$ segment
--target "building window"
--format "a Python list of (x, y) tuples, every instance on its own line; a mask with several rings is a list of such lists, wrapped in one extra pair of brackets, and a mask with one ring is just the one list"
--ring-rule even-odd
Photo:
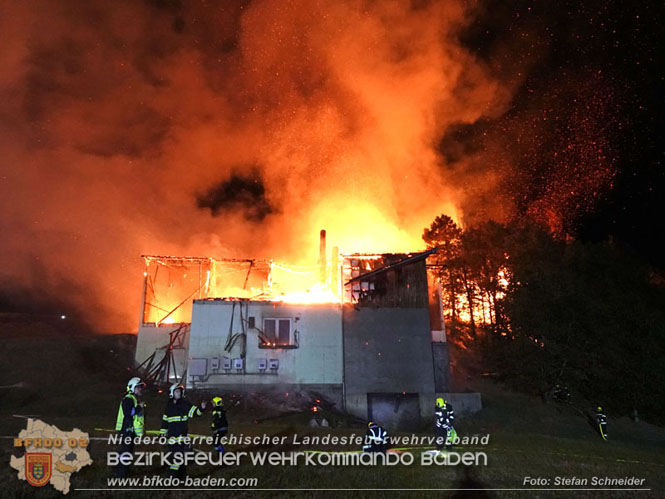
[(296, 335), (292, 328), (292, 320), (287, 318), (265, 318), (263, 321), (263, 330), (259, 332), (259, 347), (264, 348), (293, 348), (297, 347)]

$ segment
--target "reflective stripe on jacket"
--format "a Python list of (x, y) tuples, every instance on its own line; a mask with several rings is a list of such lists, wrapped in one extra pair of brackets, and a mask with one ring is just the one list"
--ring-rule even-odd
[(213, 410), (212, 415), (212, 420), (211, 427), (214, 431), (218, 431), (227, 430), (228, 426), (228, 421), (224, 409), (218, 408)]
[(165, 408), (162, 419), (160, 434), (174, 437), (187, 436), (188, 432), (188, 420), (203, 414), (200, 408), (184, 399), (175, 400), (170, 398)]
[(137, 436), (143, 436), (144, 430), (144, 420), (145, 420), (143, 408), (139, 404), (136, 396), (128, 392), (123, 398), (120, 404), (118, 411), (116, 423), (116, 431), (124, 433), (133, 433)]
[(436, 427), (448, 428), (452, 425), (454, 418), (454, 412), (451, 404), (447, 403), (444, 407), (440, 408), (436, 408), (435, 413), (436, 423)]

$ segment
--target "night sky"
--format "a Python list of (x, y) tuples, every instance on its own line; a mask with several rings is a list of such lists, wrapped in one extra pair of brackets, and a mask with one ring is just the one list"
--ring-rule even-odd
[[(655, 3), (634, 4), (623, 2), (591, 1), (571, 2), (496, 1), (483, 3), (483, 12), (462, 35), (463, 43), (506, 79), (515, 78), (519, 86), (504, 116), (470, 126), (465, 133), (476, 140), (484, 134), (504, 133), (536, 144), (521, 159), (519, 174), (526, 181), (517, 183), (523, 188), (515, 195), (528, 200), (560, 175), (547, 176), (547, 172), (554, 168), (552, 153), (563, 150), (584, 133), (597, 139), (590, 141), (603, 145), (606, 166), (614, 171), (610, 189), (596, 199), (591, 189), (587, 199), (575, 199), (573, 205), (566, 208), (565, 228), (585, 240), (600, 241), (612, 236), (627, 244), (654, 264), (662, 267), (665, 244), (663, 218), (665, 214), (664, 149), (665, 84), (663, 8)], [(592, 170), (573, 173), (566, 187), (572, 187), (593, 175)], [(553, 127), (544, 124), (555, 117), (560, 121)], [(594, 155), (594, 151), (583, 151), (581, 157)]]

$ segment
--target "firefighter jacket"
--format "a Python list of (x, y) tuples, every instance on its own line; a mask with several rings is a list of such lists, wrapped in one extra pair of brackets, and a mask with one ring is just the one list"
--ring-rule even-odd
[(135, 395), (127, 393), (123, 398), (119, 406), (116, 423), (116, 431), (126, 434), (133, 434), (137, 436), (143, 436), (144, 430), (144, 412)]
[(228, 428), (228, 423), (225, 411), (222, 407), (218, 408), (214, 408), (212, 412), (212, 422), (211, 427), (213, 432), (226, 431)]
[(161, 425), (160, 434), (168, 436), (170, 444), (181, 442), (188, 436), (188, 420), (194, 417), (203, 415), (203, 411), (197, 406), (182, 398), (178, 400), (170, 399), (165, 407)]
[(446, 403), (442, 408), (437, 407), (435, 411), (435, 423), (437, 428), (448, 428), (452, 427), (454, 418), (454, 412), (451, 403)]
[(607, 419), (606, 415), (602, 412), (598, 412), (597, 410), (596, 415), (596, 420), (598, 424), (602, 425), (606, 425), (607, 423)]
[(381, 427), (377, 425), (369, 428), (366, 433), (364, 442), (363, 451), (384, 451), (387, 449), (388, 439), (388, 432)]

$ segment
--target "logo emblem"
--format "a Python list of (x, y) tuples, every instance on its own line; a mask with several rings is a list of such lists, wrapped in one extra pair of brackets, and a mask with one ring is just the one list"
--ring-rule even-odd
[(51, 477), (52, 467), (52, 455), (49, 453), (25, 453), (25, 476), (28, 483), (34, 486), (39, 487), (46, 485), (49, 481)]

